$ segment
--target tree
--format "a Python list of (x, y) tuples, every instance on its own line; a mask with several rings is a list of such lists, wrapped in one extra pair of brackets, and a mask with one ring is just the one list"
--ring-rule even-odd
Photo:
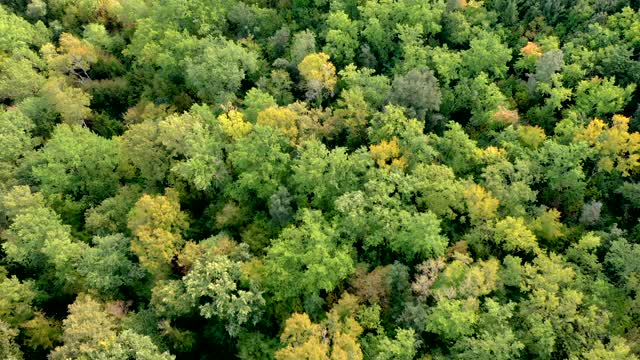
[(312, 323), (307, 314), (294, 313), (286, 322), (280, 340), (286, 347), (279, 350), (275, 353), (276, 359), (350, 359), (359, 360), (363, 359), (363, 354), (357, 339), (363, 330), (354, 317), (359, 308), (357, 298), (345, 292), (342, 297), (327, 314), (327, 320), (319, 324)]
[(297, 300), (303, 297), (305, 301), (314, 300), (319, 297), (321, 291), (332, 291), (353, 272), (354, 267), (349, 248), (338, 244), (335, 236), (335, 232), (323, 217), (321, 212), (317, 211), (303, 210), (298, 216), (299, 225), (286, 227), (278, 238), (274, 240), (268, 250), (265, 259), (266, 285), (277, 301)]
[(47, 62), (50, 69), (54, 70), (66, 75), (73, 76), (78, 82), (83, 82), (91, 79), (88, 73), (90, 67), (98, 61), (98, 55), (96, 50), (92, 44), (84, 40), (77, 38), (71, 34), (67, 33), (61, 33), (59, 41), (60, 45), (57, 49), (51, 44), (45, 44), (42, 49), (43, 57)]
[(615, 170), (621, 173), (625, 177), (636, 171), (640, 165), (638, 152), (640, 151), (640, 134), (636, 132), (629, 133), (629, 118), (621, 115), (614, 115), (612, 119), (612, 125), (608, 126), (605, 122), (597, 118), (593, 119), (583, 130), (578, 131), (575, 138), (578, 141), (584, 141), (595, 150), (599, 158), (597, 164), (600, 171), (610, 172)]
[(296, 66), (308, 55), (316, 52), (316, 48), (315, 35), (312, 31), (308, 30), (304, 30), (293, 35), (292, 44), (290, 48), (290, 58), (292, 66)]
[(49, 355), (52, 360), (60, 359), (90, 357), (94, 357), (107, 350), (115, 344), (117, 338), (116, 329), (116, 325), (112, 318), (105, 311), (103, 305), (87, 296), (80, 296), (74, 303), (69, 306), (69, 316), (63, 321), (64, 331), (62, 338), (63, 345), (58, 347)]
[(145, 180), (147, 186), (153, 189), (157, 187), (164, 182), (170, 169), (169, 152), (162, 144), (159, 138), (159, 128), (157, 122), (153, 121), (145, 121), (141, 123), (131, 125), (124, 134), (116, 139), (120, 149), (120, 167), (129, 172), (131, 177), (138, 176)]
[(85, 208), (98, 203), (115, 194), (119, 183), (119, 176), (116, 170), (118, 164), (119, 150), (115, 142), (101, 137), (82, 127), (62, 124), (55, 128), (52, 138), (39, 151), (35, 153), (25, 162), (25, 166), (29, 166), (33, 178), (43, 194), (48, 197), (60, 195), (66, 202), (78, 201)]
[(473, 334), (475, 325), (479, 320), (477, 299), (471, 298), (465, 300), (454, 300), (444, 299), (438, 302), (436, 306), (432, 308), (428, 316), (425, 330), (437, 334), (445, 341), (456, 341), (461, 337)]
[(139, 285), (145, 274), (138, 264), (134, 263), (131, 259), (132, 255), (130, 248), (130, 240), (120, 234), (115, 234), (102, 237), (94, 237), (92, 240), (93, 246), (87, 249), (78, 265), (78, 271), (82, 276), (89, 292), (97, 296), (108, 299), (118, 298), (119, 295), (128, 288), (133, 288)]
[(216, 256), (206, 256), (196, 261), (192, 269), (183, 279), (187, 296), (190, 296), (195, 303), (199, 304), (200, 314), (207, 319), (215, 317), (224, 322), (229, 335), (237, 336), (245, 324), (256, 324), (260, 317), (265, 301), (259, 292), (254, 289), (241, 287), (239, 283), (242, 277), (241, 264), (232, 260), (225, 256), (214, 255)]
[(33, 148), (36, 144), (36, 140), (31, 137), (30, 132), (34, 129), (35, 125), (31, 120), (18, 110), (0, 112), (0, 147), (5, 149), (0, 156), (0, 178), (5, 185), (0, 187), (2, 189), (9, 186), (16, 176), (16, 172), (20, 163), (23, 159)]
[(12, 57), (0, 58), (0, 99), (4, 100), (7, 99), (17, 102), (26, 98), (37, 95), (39, 91), (46, 81), (44, 76), (38, 71), (42, 65), (40, 59), (34, 54), (30, 56), (26, 54), (22, 55), (17, 54)]
[(170, 115), (158, 124), (158, 140), (170, 153), (172, 157), (179, 159), (179, 161), (174, 161), (171, 171), (195, 186), (198, 190), (205, 190), (215, 187), (220, 187), (228, 180), (228, 171), (223, 161), (223, 151), (224, 141), (222, 132), (231, 126), (225, 122), (217, 123), (209, 107), (196, 105), (187, 113), (180, 115)]
[(119, 233), (125, 233), (127, 230), (127, 215), (141, 195), (142, 190), (140, 186), (132, 185), (128, 185), (120, 188), (114, 196), (104, 200), (98, 205), (87, 210), (85, 214), (85, 229), (93, 234), (102, 236)]
[(459, 359), (466, 359), (489, 360), (493, 359), (504, 360), (516, 358), (521, 355), (524, 345), (517, 338), (508, 321), (513, 317), (514, 303), (509, 303), (502, 305), (489, 297), (483, 305), (486, 312), (481, 313), (478, 323), (478, 330), (475, 336), (462, 339), (455, 344), (453, 349)]
[(298, 65), (298, 69), (305, 82), (304, 82), (303, 86), (307, 91), (306, 95), (308, 99), (315, 99), (320, 102), (326, 92), (329, 96), (333, 96), (337, 80), (335, 67), (329, 60), (329, 55), (322, 53), (313, 53), (304, 57)]
[(256, 122), (259, 113), (264, 110), (276, 106), (276, 100), (269, 93), (257, 88), (253, 88), (247, 92), (243, 102), (245, 108), (244, 112), (249, 122), (254, 123)]
[(203, 101), (222, 104), (235, 98), (236, 92), (240, 89), (241, 83), (247, 75), (256, 71), (258, 58), (254, 52), (239, 45), (232, 41), (225, 41), (221, 39), (202, 43), (202, 53), (191, 59), (187, 59), (186, 68), (186, 83)]
[(508, 68), (507, 63), (511, 60), (512, 54), (511, 50), (506, 45), (502, 43), (500, 37), (494, 33), (483, 31), (479, 33), (478, 37), (470, 41), (470, 48), (464, 52), (462, 56), (464, 67), (472, 78), (484, 72), (494, 78), (505, 78)]
[(162, 278), (171, 272), (171, 262), (184, 243), (181, 233), (187, 226), (186, 215), (180, 211), (180, 205), (178, 199), (178, 194), (169, 188), (166, 195), (143, 195), (128, 214), (128, 227), (135, 237), (131, 242), (131, 251), (138, 256), (142, 266), (157, 278)]
[(535, 236), (525, 225), (524, 219), (520, 218), (514, 218), (509, 216), (497, 222), (495, 226), (495, 235), (494, 235), (496, 243), (506, 251), (530, 251), (535, 252), (539, 251), (537, 241)]
[[(238, 177), (234, 187), (229, 188), (232, 195), (239, 200), (245, 200), (255, 196), (264, 200), (269, 199), (283, 183), (290, 166), (290, 141), (279, 131), (268, 126), (256, 125), (248, 136), (241, 138), (235, 145), (229, 155), (230, 161)], [(254, 154), (264, 154), (263, 158), (256, 158)]]
[(104, 305), (85, 295), (78, 297), (74, 303), (69, 306), (69, 315), (64, 321), (63, 345), (56, 348), (49, 356), (52, 360), (74, 358), (117, 359), (132, 358), (150, 360), (172, 360), (176, 358), (166, 352), (161, 352), (153, 342), (147, 337), (136, 333), (130, 330), (125, 330), (118, 334), (115, 319), (106, 312)]
[(335, 200), (344, 193), (356, 190), (362, 183), (362, 178), (371, 164), (370, 159), (363, 152), (348, 154), (344, 148), (336, 148), (330, 151), (320, 142), (316, 140), (309, 140), (301, 144), (298, 158), (294, 159), (292, 163), (292, 170), (294, 175), (291, 180), (299, 207), (314, 206), (315, 208), (328, 210), (333, 208)]
[(336, 64), (344, 66), (353, 62), (358, 46), (358, 39), (359, 25), (357, 21), (352, 21), (344, 11), (341, 10), (336, 12), (332, 12), (328, 17), (327, 22), (329, 29), (326, 34), (325, 39), (325, 45), (322, 50), (331, 56), (334, 60)]
[(23, 355), (18, 344), (14, 341), (18, 334), (18, 331), (8, 326), (4, 321), (0, 320), (0, 356), (8, 360), (23, 360)]
[(384, 105), (387, 97), (387, 94), (391, 87), (389, 79), (383, 75), (372, 75), (376, 72), (374, 70), (366, 67), (358, 69), (355, 65), (350, 64), (338, 72), (341, 77), (341, 81), (345, 83), (348, 89), (356, 90), (357, 89), (361, 91), (366, 103), (370, 105), (373, 109), (379, 109)]
[(441, 101), (441, 94), (438, 85), (438, 81), (434, 76), (431, 70), (425, 68), (421, 69), (413, 69), (404, 75), (395, 75), (392, 85), (392, 90), (389, 95), (389, 102), (403, 106), (407, 109), (407, 115), (410, 117), (416, 117), (424, 120), (429, 113), (439, 110)]
[(91, 96), (86, 93), (81, 89), (76, 87), (70, 86), (65, 79), (57, 77), (50, 77), (43, 86), (40, 92), (47, 104), (55, 110), (60, 116), (64, 123), (76, 125), (81, 125), (91, 114), (90, 104)]
[(293, 142), (296, 141), (298, 133), (297, 118), (297, 114), (288, 108), (278, 107), (270, 107), (258, 113), (257, 120), (257, 124), (260, 125), (268, 126), (279, 131)]
[[(4, 241), (2, 247), (9, 261), (18, 264), (34, 275), (53, 273), (58, 284), (66, 287), (68, 291), (77, 290), (81, 285), (81, 276), (77, 273), (76, 265), (86, 249), (86, 244), (74, 241), (71, 235), (71, 230), (69, 226), (62, 223), (60, 216), (52, 210), (44, 205), (44, 200), (41, 194), (33, 194), (26, 186), (13, 187), (11, 192), (2, 198), (2, 205), (11, 216), (11, 225), (1, 234)], [(16, 199), (25, 200), (25, 203), (15, 201)]]
[(577, 87), (575, 97), (575, 104), (571, 109), (580, 113), (585, 120), (594, 117), (600, 117), (621, 112), (635, 89), (635, 85), (630, 85), (624, 88), (615, 85), (615, 79), (611, 78), (601, 78), (595, 77), (589, 80), (581, 80)]

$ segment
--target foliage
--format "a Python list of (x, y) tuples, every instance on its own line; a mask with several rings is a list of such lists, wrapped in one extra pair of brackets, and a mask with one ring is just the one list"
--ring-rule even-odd
[(5, 359), (333, 359), (505, 359), (637, 359), (640, 353), (640, 94), (640, 14), (637, 1), (555, 0), (250, 0), (4, 0), (0, 6), (0, 356)]

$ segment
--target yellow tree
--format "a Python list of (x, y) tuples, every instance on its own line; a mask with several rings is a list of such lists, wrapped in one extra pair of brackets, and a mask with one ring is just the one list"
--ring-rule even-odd
[(62, 33), (59, 41), (60, 45), (57, 49), (51, 44), (45, 44), (42, 48), (42, 53), (50, 68), (65, 74), (73, 75), (80, 81), (91, 80), (87, 72), (93, 64), (97, 62), (98, 58), (98, 54), (93, 45), (86, 41), (77, 38), (71, 34), (67, 33)]
[(329, 60), (329, 56), (325, 53), (313, 53), (304, 57), (304, 58), (298, 65), (298, 69), (305, 81), (304, 85), (307, 90), (307, 98), (321, 100), (323, 93), (325, 92), (332, 96), (337, 82), (336, 71), (335, 67)]
[(581, 141), (586, 141), (597, 153), (599, 157), (598, 164), (598, 169), (605, 172), (618, 171), (625, 177), (633, 173), (637, 172), (640, 167), (640, 133), (634, 132), (629, 134), (629, 118), (622, 115), (614, 115), (612, 121), (612, 125), (608, 126), (605, 122), (597, 118), (591, 121), (587, 127), (576, 134), (576, 140)]
[(220, 127), (225, 134), (235, 141), (249, 134), (252, 128), (252, 124), (248, 122), (244, 119), (244, 115), (240, 112), (236, 110), (232, 110), (227, 113), (224, 113), (218, 116), (218, 120), (220, 124)]
[(276, 352), (274, 357), (278, 360), (292, 360), (297, 359), (320, 360), (363, 360), (363, 354), (357, 339), (362, 334), (363, 329), (354, 317), (360, 308), (358, 297), (345, 293), (342, 297), (327, 314), (327, 319), (320, 324), (316, 324), (311, 321), (306, 313), (301, 314), (295, 313), (287, 320), (280, 341), (287, 346)]
[(180, 232), (187, 227), (186, 215), (180, 209), (177, 193), (169, 189), (165, 195), (144, 195), (138, 200), (128, 216), (128, 227), (135, 236), (131, 243), (131, 250), (139, 257), (141, 265), (157, 278), (161, 278), (170, 271), (171, 261), (181, 248), (184, 242), (181, 236)]
[(298, 134), (297, 119), (297, 114), (289, 108), (281, 107), (270, 107), (258, 113), (257, 120), (257, 124), (262, 125), (266, 125), (279, 130), (288, 138), (293, 141), (297, 138)]

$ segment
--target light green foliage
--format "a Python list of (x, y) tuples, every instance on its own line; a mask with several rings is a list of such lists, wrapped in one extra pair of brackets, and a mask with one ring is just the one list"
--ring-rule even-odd
[(265, 268), (267, 276), (265, 285), (273, 293), (274, 299), (280, 301), (301, 298), (309, 299), (318, 296), (320, 291), (332, 291), (355, 270), (349, 248), (338, 244), (335, 235), (335, 230), (328, 224), (319, 211), (304, 210), (299, 216), (300, 225), (286, 227), (279, 237), (273, 241), (267, 252), (265, 260)]
[(397, 329), (395, 338), (391, 338), (379, 335), (373, 339), (371, 347), (366, 354), (369, 358), (377, 360), (389, 360), (393, 359), (402, 360), (410, 360), (415, 358), (418, 344), (415, 337), (415, 331), (412, 329)]
[(630, 85), (625, 88), (621, 87), (615, 85), (615, 79), (611, 78), (594, 78), (588, 81), (584, 80), (579, 83), (576, 90), (574, 109), (582, 114), (585, 119), (613, 114), (620, 112), (625, 106), (635, 89), (635, 85)]
[(23, 355), (20, 349), (19, 344), (14, 341), (18, 334), (17, 330), (10, 327), (4, 321), (0, 320), (0, 356), (5, 359), (10, 360), (23, 360)]
[(228, 174), (223, 162), (221, 131), (217, 127), (212, 115), (208, 108), (204, 107), (194, 107), (190, 112), (179, 115), (171, 115), (158, 124), (158, 141), (168, 150), (170, 155), (175, 158), (183, 158), (184, 160), (174, 162), (171, 170), (200, 190), (205, 190), (217, 185), (218, 186), (225, 181)]
[(71, 201), (80, 201), (86, 206), (97, 204), (104, 199), (115, 194), (119, 181), (119, 177), (115, 170), (118, 164), (119, 150), (115, 142), (101, 137), (82, 127), (65, 125), (59, 125), (55, 130), (52, 137), (44, 147), (30, 157), (26, 163), (30, 167), (32, 175), (44, 196), (51, 196), (59, 194)]
[(479, 317), (477, 312), (478, 308), (478, 303), (476, 299), (470, 298), (466, 300), (449, 300), (447, 299), (439, 301), (436, 306), (432, 308), (427, 318), (427, 322), (425, 330), (436, 334), (446, 341), (454, 341), (463, 336), (467, 336), (472, 334), (474, 330), (474, 326), (478, 321)]
[(276, 101), (273, 96), (268, 93), (261, 90), (257, 88), (253, 88), (247, 92), (243, 102), (245, 109), (245, 114), (249, 122), (255, 123), (257, 119), (258, 113), (268, 108), (277, 106)]
[(441, 162), (449, 167), (459, 176), (470, 172), (475, 166), (479, 165), (480, 160), (478, 154), (478, 150), (477, 143), (469, 137), (458, 123), (450, 122), (447, 126), (448, 128), (442, 137), (432, 137), (433, 146), (438, 150), (438, 157)]
[(21, 282), (15, 277), (3, 278), (0, 282), (0, 290), (2, 290), (0, 298), (0, 321), (9, 326), (16, 328), (18, 327), (34, 316), (34, 310), (31, 304), (38, 293), (35, 291), (33, 282)]
[[(289, 170), (290, 160), (289, 150), (290, 146), (288, 139), (274, 128), (257, 125), (249, 135), (238, 141), (229, 156), (231, 163), (239, 175), (233, 193), (237, 199), (246, 199), (256, 196), (261, 199), (267, 199), (278, 190)], [(254, 154), (265, 154), (265, 157), (257, 158)]]
[[(217, 256), (207, 256), (197, 261), (187, 276), (183, 279), (187, 296), (191, 297), (194, 302), (199, 303), (200, 314), (207, 319), (215, 317), (224, 322), (229, 335), (237, 336), (245, 324), (255, 324), (259, 319), (265, 302), (259, 292), (251, 289), (245, 290), (239, 283), (242, 277), (240, 263), (234, 261), (225, 256), (215, 255)], [(203, 303), (202, 299), (209, 300)]]
[(0, 185), (0, 189), (8, 186), (14, 177), (16, 169), (24, 156), (36, 145), (36, 141), (30, 137), (30, 132), (34, 127), (33, 122), (21, 112), (18, 110), (0, 112), (0, 148), (4, 149), (0, 155), (0, 178), (4, 185)]
[(70, 85), (64, 78), (50, 78), (43, 86), (40, 93), (47, 103), (53, 110), (59, 114), (64, 123), (75, 125), (79, 125), (84, 124), (84, 120), (88, 118), (91, 113), (90, 105), (91, 97), (81, 89)]
[(22, 48), (34, 47), (36, 48), (45, 43), (48, 39), (48, 34), (42, 28), (42, 24), (39, 26), (34, 26), (24, 19), (11, 12), (3, 5), (0, 8), (0, 33), (4, 34), (0, 43), (0, 52), (10, 52)]
[(104, 305), (87, 296), (82, 295), (74, 303), (69, 306), (69, 315), (64, 322), (64, 332), (62, 337), (63, 345), (56, 348), (50, 355), (51, 360), (74, 358), (85, 358), (105, 360), (110, 359), (125, 359), (132, 358), (148, 360), (172, 360), (176, 358), (166, 352), (162, 353), (152, 341), (146, 336), (140, 335), (130, 330), (125, 330), (118, 334), (115, 318), (106, 312)]
[(339, 72), (342, 81), (346, 83), (348, 89), (360, 89), (366, 102), (371, 105), (374, 109), (379, 108), (384, 104), (387, 94), (391, 87), (389, 79), (382, 75), (373, 75), (375, 71), (366, 67), (358, 69), (355, 65), (351, 64)]
[(395, 105), (386, 105), (383, 112), (375, 114), (370, 123), (368, 130), (369, 139), (372, 144), (380, 143), (385, 140), (392, 140), (395, 138), (408, 139), (422, 133), (424, 125), (419, 121), (407, 117), (403, 108)]
[(453, 219), (463, 210), (463, 193), (464, 185), (456, 179), (452, 169), (445, 165), (427, 164), (419, 164), (408, 177), (405, 185), (407, 189), (402, 191), (411, 194), (415, 194), (417, 204), (419, 209), (426, 209), (441, 217)]
[(39, 272), (44, 270), (48, 264), (60, 282), (72, 288), (79, 287), (81, 279), (75, 267), (87, 246), (83, 243), (77, 242), (72, 239), (69, 226), (62, 223), (60, 216), (50, 209), (44, 206), (41, 196), (29, 193), (28, 189), (21, 187), (14, 187), (12, 191), (27, 200), (27, 206), (14, 202), (15, 197), (10, 195), (3, 198), (3, 207), (8, 209), (8, 214), (12, 214), (11, 224), (2, 234), (3, 242), (2, 247), (9, 261), (16, 263), (31, 271)]
[(640, 113), (637, 90), (640, 77), (640, 17), (637, 1), (606, 0), (2, 0), (0, 7), (0, 359), (160, 360), (201, 358), (363, 360), (637, 359), (640, 349)]
[(583, 202), (584, 192), (586, 185), (584, 172), (582, 168), (582, 162), (588, 156), (588, 151), (582, 143), (576, 144), (562, 145), (552, 141), (545, 141), (540, 150), (536, 155), (541, 171), (541, 178), (546, 184), (546, 188), (542, 195), (547, 198), (553, 196), (556, 200), (551, 204), (557, 206), (562, 205), (565, 210), (572, 211), (576, 211), (581, 207)]
[(27, 50), (21, 50), (21, 54), (16, 54), (11, 57), (5, 57), (0, 54), (0, 99), (9, 99), (15, 101), (19, 101), (30, 96), (36, 95), (45, 83), (45, 79), (38, 71), (43, 65), (34, 53)]
[(336, 208), (340, 214), (338, 228), (345, 238), (353, 242), (362, 241), (365, 249), (373, 253), (387, 249), (403, 256), (408, 260), (421, 259), (440, 256), (444, 253), (448, 239), (440, 234), (440, 221), (435, 214), (429, 211), (423, 212), (418, 212), (411, 208), (404, 208), (399, 205), (399, 198), (391, 194), (397, 191), (394, 181), (401, 181), (400, 175), (396, 173), (387, 173), (385, 169), (378, 171), (378, 178), (370, 180), (365, 186), (366, 192), (358, 191), (347, 193), (336, 200)]
[(186, 81), (188, 86), (195, 91), (203, 101), (214, 103), (224, 103), (233, 99), (240, 88), (242, 80), (249, 74), (257, 71), (257, 56), (254, 52), (231, 41), (219, 41), (204, 42), (202, 53), (187, 61), (186, 68)]
[(347, 14), (342, 11), (330, 13), (326, 22), (329, 28), (326, 34), (325, 39), (326, 44), (323, 48), (324, 52), (328, 53), (337, 65), (346, 65), (352, 63), (359, 44), (358, 39), (359, 26), (358, 22), (351, 20)]
[(482, 313), (478, 321), (478, 328), (477, 335), (459, 340), (453, 347), (457, 359), (495, 360), (507, 360), (517, 358), (522, 352), (524, 345), (517, 338), (515, 333), (512, 329), (509, 321), (512, 317), (515, 304), (511, 303), (502, 305), (489, 297), (482, 307), (487, 311)]
[(298, 203), (301, 207), (307, 205), (310, 194), (313, 198), (309, 203), (318, 209), (331, 209), (336, 199), (344, 193), (357, 189), (360, 185), (360, 178), (371, 164), (368, 158), (359, 153), (348, 155), (344, 148), (337, 148), (329, 151), (325, 145), (315, 140), (311, 140), (304, 143), (301, 148), (299, 157), (292, 162), (292, 168), (294, 175), (294, 182), (295, 190), (298, 195)]
[(501, 40), (499, 36), (493, 33), (482, 31), (477, 38), (470, 41), (470, 49), (465, 51), (462, 56), (463, 65), (469, 75), (474, 77), (484, 72), (495, 78), (504, 78), (508, 69), (507, 64), (511, 59), (512, 56), (511, 51)]

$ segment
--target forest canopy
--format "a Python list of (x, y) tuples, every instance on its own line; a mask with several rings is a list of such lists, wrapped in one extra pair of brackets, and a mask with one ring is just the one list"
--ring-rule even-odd
[(151, 360), (196, 359), (502, 360), (521, 359), (624, 360), (640, 357), (640, 49), (640, 2), (631, 0), (3, 0), (0, 5), (0, 359), (142, 359)]

